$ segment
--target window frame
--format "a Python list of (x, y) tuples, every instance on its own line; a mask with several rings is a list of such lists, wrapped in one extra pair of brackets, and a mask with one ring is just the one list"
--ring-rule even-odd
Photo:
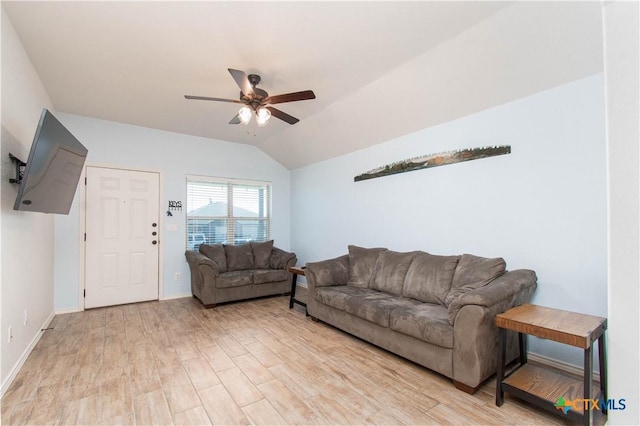
[[(190, 247), (189, 243), (190, 227), (190, 220), (215, 220), (226, 221), (226, 239), (223, 244), (230, 245), (235, 245), (239, 238), (236, 234), (236, 221), (249, 220), (264, 223), (264, 241), (271, 240), (272, 208), (273, 183), (269, 181), (242, 179), (197, 175), (186, 175), (186, 199), (185, 230), (184, 242), (187, 250), (198, 250), (198, 247)], [(190, 216), (189, 212), (196, 209), (192, 209), (189, 202), (191, 197), (190, 184), (194, 182), (200, 182), (204, 183), (217, 184), (221, 186), (226, 186), (226, 199), (227, 211), (225, 216)], [(246, 216), (234, 216), (234, 188), (245, 186), (248, 187), (262, 188), (266, 190), (265, 211), (263, 217), (257, 216), (252, 217)], [(220, 242), (206, 240), (206, 244), (219, 244)], [(262, 242), (262, 239), (250, 239), (250, 241)], [(240, 244), (247, 241), (241, 241), (237, 244)]]

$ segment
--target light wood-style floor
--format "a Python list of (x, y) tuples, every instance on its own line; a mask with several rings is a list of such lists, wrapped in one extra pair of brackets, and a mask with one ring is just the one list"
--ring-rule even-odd
[(563, 419), (538, 410), (507, 396), (504, 406), (497, 408), (494, 402), (494, 380), (489, 381), (473, 396), (455, 389), (450, 380), (324, 324), (311, 321), (299, 306), (289, 311), (287, 297), (275, 297), (217, 306), (207, 311), (196, 300), (189, 298), (112, 307), (56, 316), (30, 356), (2, 400), (2, 424), (270, 424), (518, 424), (563, 424)]

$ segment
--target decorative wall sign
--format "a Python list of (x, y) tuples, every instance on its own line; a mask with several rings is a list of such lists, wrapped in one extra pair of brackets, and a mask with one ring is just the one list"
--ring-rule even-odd
[(376, 168), (354, 177), (355, 182), (406, 172), (456, 163), (484, 158), (494, 156), (509, 154), (511, 153), (511, 149), (510, 145), (504, 145), (502, 146), (486, 147), (465, 149), (446, 152), (415, 157), (410, 159), (403, 160), (380, 167)]
[(168, 201), (168, 206), (169, 210), (176, 210), (181, 211), (182, 209), (182, 202), (180, 201)]
[(168, 208), (167, 213), (166, 211), (167, 216), (173, 216), (172, 211), (182, 211), (182, 202), (180, 201), (175, 201), (172, 200), (168, 201)]

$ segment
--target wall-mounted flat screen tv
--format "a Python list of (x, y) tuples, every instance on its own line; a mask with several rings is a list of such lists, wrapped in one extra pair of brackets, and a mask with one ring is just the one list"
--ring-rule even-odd
[(22, 177), (16, 201), (14, 206), (15, 210), (62, 214), (68, 214), (71, 206), (88, 151), (47, 109), (43, 109)]

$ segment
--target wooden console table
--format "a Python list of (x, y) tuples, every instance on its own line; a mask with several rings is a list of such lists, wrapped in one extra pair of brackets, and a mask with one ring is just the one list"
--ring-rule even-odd
[(291, 287), (290, 298), (289, 309), (292, 309), (295, 303), (305, 307), (305, 312), (308, 317), (308, 313), (306, 308), (307, 304), (295, 298), (297, 283), (297, 276), (300, 275), (305, 276), (305, 267), (291, 266), (293, 267), (289, 267), (289, 272), (293, 273), (292, 278), (292, 282)]
[[(505, 391), (549, 411), (557, 413), (574, 421), (589, 425), (592, 419), (592, 410), (600, 409), (606, 414), (607, 386), (605, 331), (607, 327), (607, 319), (534, 305), (526, 304), (511, 309), (495, 317), (495, 325), (500, 328), (496, 388), (496, 406), (502, 406)], [(539, 367), (527, 363), (526, 346), (526, 335), (531, 335), (584, 349), (584, 376), (582, 381)], [(519, 332), (519, 366), (505, 377), (506, 335), (507, 330)], [(593, 361), (592, 346), (598, 340), (600, 376), (599, 388), (593, 386)], [(600, 399), (604, 403), (598, 407), (592, 400)]]

